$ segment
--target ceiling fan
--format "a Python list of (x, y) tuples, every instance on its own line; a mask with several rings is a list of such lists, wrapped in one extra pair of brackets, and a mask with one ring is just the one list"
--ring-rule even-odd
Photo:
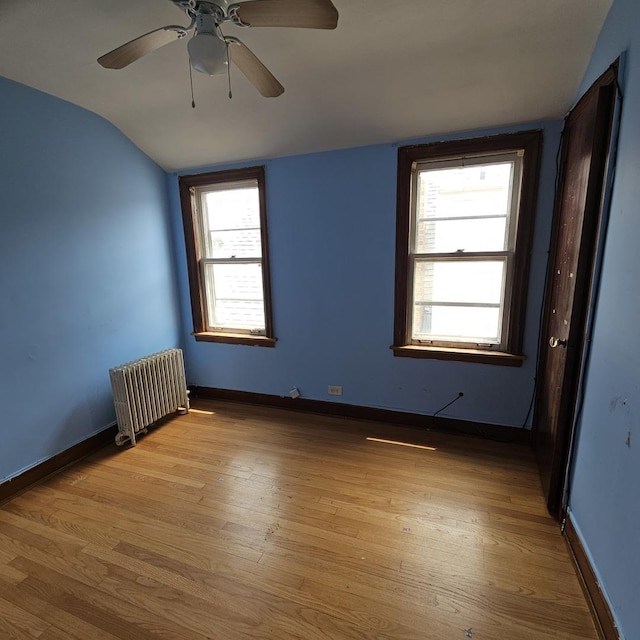
[(99, 58), (97, 62), (105, 68), (121, 69), (159, 48), (176, 40), (184, 38), (193, 31), (187, 47), (192, 68), (209, 76), (227, 72), (230, 59), (264, 97), (276, 97), (284, 93), (284, 88), (252, 51), (236, 37), (223, 35), (220, 26), (229, 23), (242, 27), (290, 27), (320, 29), (335, 29), (338, 21), (338, 12), (330, 0), (251, 0), (231, 4), (226, 0), (170, 0), (185, 12), (191, 21), (188, 26), (170, 25), (156, 29), (124, 44)]

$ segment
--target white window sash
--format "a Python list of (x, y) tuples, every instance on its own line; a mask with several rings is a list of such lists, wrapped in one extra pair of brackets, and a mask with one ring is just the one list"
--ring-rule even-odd
[[(522, 175), (522, 154), (519, 150), (507, 153), (487, 154), (466, 158), (457, 158), (415, 163), (412, 169), (410, 192), (410, 214), (408, 258), (409, 258), (407, 283), (408, 290), (406, 322), (406, 335), (410, 337), (410, 344), (429, 345), (456, 348), (472, 347), (493, 350), (504, 350), (507, 345), (513, 292), (515, 246)], [(429, 217), (428, 222), (500, 218), (506, 217), (505, 234), (506, 251), (470, 252), (416, 252), (418, 214), (418, 176), (420, 171), (447, 168), (462, 167), (501, 163), (502, 162), (513, 162), (513, 169), (506, 215), (484, 216), (471, 216)], [(484, 342), (472, 339), (453, 340), (440, 338), (434, 335), (433, 339), (414, 338), (413, 328), (416, 303), (414, 299), (414, 280), (416, 264), (421, 261), (437, 262), (478, 261), (490, 261), (503, 260), (505, 264), (503, 271), (500, 300), (499, 304), (429, 301), (429, 306), (447, 306), (499, 308), (499, 336), (497, 342)]]

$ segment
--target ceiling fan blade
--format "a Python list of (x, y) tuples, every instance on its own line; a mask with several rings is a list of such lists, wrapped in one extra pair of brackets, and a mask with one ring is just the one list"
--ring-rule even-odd
[(290, 27), (320, 29), (336, 29), (338, 20), (338, 11), (330, 0), (253, 0), (232, 6), (237, 16), (243, 24), (254, 27)]
[(163, 46), (183, 37), (187, 34), (187, 30), (183, 27), (173, 26), (168, 26), (152, 31), (124, 44), (110, 52), (98, 58), (98, 63), (106, 68), (115, 69), (121, 69), (127, 66), (133, 62)]
[(265, 97), (277, 97), (284, 92), (284, 88), (264, 65), (247, 46), (235, 38), (228, 37), (229, 51), (230, 58), (234, 63), (261, 94)]

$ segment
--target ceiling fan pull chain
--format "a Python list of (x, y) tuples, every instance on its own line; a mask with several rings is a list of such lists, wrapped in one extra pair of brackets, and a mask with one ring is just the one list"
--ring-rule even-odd
[(226, 47), (227, 65), (228, 87), (228, 95), (229, 99), (232, 99), (232, 95), (231, 78), (230, 70), (229, 47), (229, 42), (225, 40)]
[(191, 65), (191, 61), (189, 57), (188, 59), (189, 73), (190, 84), (191, 96), (192, 100), (191, 105), (194, 110), (195, 108), (194, 92), (193, 85), (192, 70)]

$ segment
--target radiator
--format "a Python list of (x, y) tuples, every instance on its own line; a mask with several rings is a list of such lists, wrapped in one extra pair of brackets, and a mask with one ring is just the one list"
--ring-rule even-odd
[(136, 434), (147, 433), (147, 427), (164, 417), (174, 412), (186, 413), (189, 409), (189, 401), (184, 368), (183, 355), (181, 349), (169, 349), (119, 366), (109, 370), (118, 427), (115, 443), (120, 446), (129, 440), (132, 445), (136, 445)]

